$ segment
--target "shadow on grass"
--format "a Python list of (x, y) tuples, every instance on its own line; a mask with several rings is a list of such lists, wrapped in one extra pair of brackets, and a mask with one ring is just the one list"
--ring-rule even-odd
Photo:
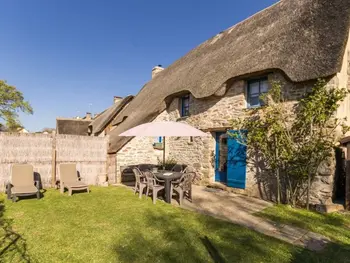
[(209, 239), (206, 235), (204, 238), (200, 238), (203, 244), (206, 248), (206, 249), (210, 255), (210, 256), (214, 262), (220, 263), (224, 263), (225, 262), (220, 253), (214, 245)]
[(27, 251), (27, 247), (25, 239), (19, 234), (14, 231), (12, 227), (12, 220), (4, 218), (4, 213), (5, 207), (3, 201), (4, 200), (0, 200), (0, 262), (31, 262), (30, 258)]
[(269, 219), (276, 222), (297, 226), (301, 228), (309, 230), (330, 237), (333, 241), (343, 243), (345, 239), (350, 247), (350, 229), (348, 226), (350, 223), (350, 217), (346, 218), (345, 216), (338, 214), (324, 214), (316, 212), (311, 212), (301, 209), (294, 209), (283, 206), (278, 206), (276, 207), (269, 208), (261, 212), (256, 214), (257, 216)]
[(113, 247), (118, 262), (216, 262), (220, 263), (225, 262), (289, 262), (286, 257), (290, 259), (290, 252), (295, 253), (299, 253), (299, 249), (291, 246), (275, 239), (231, 223), (215, 219), (211, 217), (195, 214), (191, 212), (178, 213), (163, 213), (157, 209), (148, 209), (146, 216), (140, 215), (140, 221), (146, 221), (142, 231), (138, 231), (139, 226), (135, 225), (128, 231), (120, 233)]
[(328, 263), (332, 262), (341, 263), (350, 263), (350, 246), (344, 244), (334, 243), (330, 243), (325, 249), (319, 252), (312, 252), (306, 249), (305, 249), (293, 254), (293, 257), (290, 262), (293, 263), (299, 263), (303, 262), (314, 263), (312, 262), (319, 263)]
[[(319, 252), (315, 252), (296, 246), (284, 242), (254, 231), (250, 229), (208, 216), (205, 216), (188, 211), (176, 212), (179, 208), (164, 209), (157, 205), (152, 208), (148, 208), (135, 214), (137, 218), (129, 229), (123, 230), (113, 242), (113, 248), (117, 262), (225, 262), (340, 262), (350, 262), (350, 246), (345, 242), (329, 243), (325, 249)], [(332, 223), (336, 226), (345, 223), (339, 218)], [(325, 217), (322, 222), (326, 225), (333, 222)]]
[[(313, 253), (312, 256), (313, 262), (350, 262), (350, 228), (348, 227), (350, 223), (350, 218), (336, 213), (332, 214), (324, 214), (316, 212), (312, 212), (301, 209), (294, 209), (284, 206), (278, 206), (269, 208), (255, 215), (280, 223), (297, 226), (304, 229), (329, 237), (333, 242), (329, 243), (326, 248), (317, 253)], [(311, 251), (305, 250), (293, 255), (293, 262), (301, 262), (306, 256), (310, 256)]]

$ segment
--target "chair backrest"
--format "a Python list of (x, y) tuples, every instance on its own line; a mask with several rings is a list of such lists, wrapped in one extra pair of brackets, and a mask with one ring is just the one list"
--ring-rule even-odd
[(191, 172), (195, 173), (196, 172), (195, 168), (191, 166), (187, 166), (184, 170), (183, 172), (186, 173), (191, 173)]
[(146, 164), (140, 164), (139, 166), (138, 164), (138, 169), (143, 172), (148, 171), (150, 171), (152, 169), (152, 165)]
[(60, 180), (63, 182), (76, 182), (78, 178), (78, 176), (75, 163), (68, 163), (64, 164), (60, 164), (59, 166), (60, 176)]
[(141, 181), (141, 177), (143, 176), (141, 170), (140, 172), (139, 168), (136, 167), (132, 169), (133, 172), (135, 176), (136, 182), (140, 183)]
[(150, 171), (145, 171), (144, 174), (146, 178), (147, 184), (150, 186), (157, 184), (156, 183), (155, 175)]
[(192, 180), (192, 178), (193, 174), (191, 173), (184, 173), (181, 178), (180, 180), (180, 184), (179, 184), (182, 188), (184, 191), (188, 191), (191, 190)]
[(15, 164), (12, 166), (11, 173), (11, 184), (14, 186), (33, 186), (34, 184), (34, 177), (33, 166), (29, 164)]
[(176, 164), (172, 169), (172, 171), (177, 172), (182, 172), (183, 170), (183, 166), (179, 164)]
[(188, 173), (192, 175), (192, 181), (193, 183), (196, 179), (197, 175), (196, 169), (195, 168), (191, 166), (187, 166), (184, 170), (183, 172), (186, 173)]

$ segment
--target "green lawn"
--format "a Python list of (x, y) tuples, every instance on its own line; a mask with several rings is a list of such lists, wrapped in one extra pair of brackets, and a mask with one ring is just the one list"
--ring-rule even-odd
[(276, 206), (270, 207), (257, 214), (258, 216), (282, 223), (297, 226), (328, 237), (333, 241), (321, 254), (325, 260), (329, 260), (329, 262), (350, 262), (350, 214), (345, 215), (340, 213), (323, 214), (315, 212), (308, 211), (304, 209), (295, 209), (288, 206), (279, 205), (281, 206)]
[[(315, 253), (295, 247), (245, 228), (206, 216), (174, 207), (159, 201), (156, 205), (152, 204), (150, 199), (139, 200), (129, 189), (115, 187), (103, 188), (94, 187), (90, 194), (80, 193), (72, 196), (60, 195), (59, 190), (47, 190), (41, 200), (27, 199), (15, 203), (5, 200), (0, 201), (2, 212), (0, 216), (2, 225), (0, 235), (0, 262), (75, 262), (214, 262), (208, 251), (213, 251), (214, 257), (221, 257), (223, 262), (328, 262), (323, 253)], [(332, 259), (341, 259), (334, 255)]]

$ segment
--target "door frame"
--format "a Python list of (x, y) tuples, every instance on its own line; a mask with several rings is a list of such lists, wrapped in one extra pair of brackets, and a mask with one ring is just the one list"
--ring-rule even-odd
[(224, 171), (219, 171), (220, 151), (220, 136), (224, 135), (227, 132), (223, 131), (217, 131), (219, 132), (215, 132), (215, 165), (214, 170), (215, 172), (214, 177), (214, 181), (217, 182), (226, 184), (227, 180), (227, 171), (223, 172)]

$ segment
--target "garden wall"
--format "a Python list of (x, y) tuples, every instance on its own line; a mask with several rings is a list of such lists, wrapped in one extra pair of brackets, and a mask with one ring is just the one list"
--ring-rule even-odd
[[(95, 137), (68, 135), (57, 135), (6, 133), (0, 133), (0, 190), (3, 190), (6, 182), (10, 180), (11, 165), (18, 163), (26, 163), (34, 165), (35, 176), (40, 177), (43, 187), (50, 187), (52, 180), (52, 167), (56, 167), (56, 178), (59, 179), (59, 170), (58, 168), (60, 163), (76, 163), (81, 176), (87, 183), (92, 185), (97, 184), (98, 175), (107, 173), (106, 168), (108, 137)], [(54, 163), (54, 157), (56, 160)]]

